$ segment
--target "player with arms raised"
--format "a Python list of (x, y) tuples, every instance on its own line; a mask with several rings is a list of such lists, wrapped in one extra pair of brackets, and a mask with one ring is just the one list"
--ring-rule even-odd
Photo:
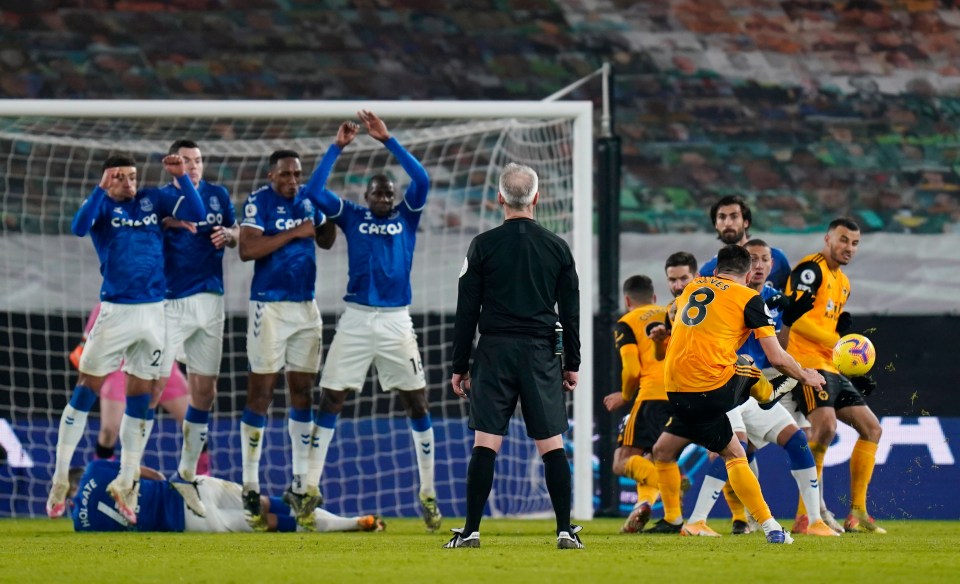
[(388, 391), (397, 390), (411, 424), (420, 479), (419, 497), (426, 526), (433, 531), (441, 526), (441, 515), (437, 506), (434, 482), (434, 436), (426, 393), (426, 384), (417, 339), (409, 313), (412, 294), (410, 280), (417, 230), (430, 186), (429, 178), (421, 163), (392, 137), (383, 121), (372, 112), (362, 111), (358, 114), (371, 136), (382, 143), (394, 155), (411, 179), (402, 201), (396, 205), (396, 186), (386, 175), (376, 175), (369, 180), (365, 195), (366, 207), (342, 199), (324, 187), (328, 175), (340, 153), (357, 135), (359, 126), (347, 121), (339, 127), (335, 143), (327, 152), (306, 189), (317, 205), (343, 232), (348, 244), (349, 277), (345, 299), (347, 305), (331, 345), (321, 379), (322, 397), (317, 419), (319, 447), (310, 481), (319, 481), (338, 415), (342, 411), (347, 391), (360, 391), (371, 363), (375, 365), (383, 388)]
[(246, 404), (241, 420), (243, 498), (254, 530), (264, 530), (268, 526), (260, 505), (259, 469), (268, 411), (279, 371), (285, 370), (290, 404), (288, 430), (292, 444), (292, 482), (285, 496), (306, 529), (311, 527), (314, 508), (319, 504), (318, 493), (309, 493), (307, 476), (311, 452), (312, 420), (312, 393), (321, 358), (322, 320), (315, 301), (316, 259), (314, 240), (325, 249), (332, 247), (336, 233), (333, 227), (304, 194), (301, 185), (302, 167), (299, 154), (291, 150), (278, 150), (270, 155), (269, 183), (251, 194), (245, 203), (239, 243), (239, 254), (242, 261), (255, 260), (248, 316), (247, 349), (250, 369)]
[(162, 218), (170, 216), (191, 221), (201, 221), (204, 206), (188, 176), (181, 156), (172, 153), (163, 159), (164, 166), (175, 178), (181, 189), (174, 193), (157, 189), (137, 190), (137, 170), (135, 161), (127, 156), (111, 156), (103, 163), (103, 174), (99, 184), (81, 206), (73, 220), (71, 232), (80, 237), (90, 233), (99, 258), (103, 282), (100, 293), (101, 311), (89, 335), (79, 363), (80, 374), (69, 404), (64, 408), (59, 427), (55, 470), (46, 508), (50, 518), (64, 514), (70, 462), (85, 428), (88, 415), (107, 376), (121, 366), (128, 375), (126, 388), (127, 404), (120, 428), (122, 450), (119, 476), (106, 487), (121, 513), (130, 523), (136, 523), (137, 480), (142, 456), (153, 425), (153, 391), (161, 388), (154, 383), (160, 378), (164, 344), (164, 291)]

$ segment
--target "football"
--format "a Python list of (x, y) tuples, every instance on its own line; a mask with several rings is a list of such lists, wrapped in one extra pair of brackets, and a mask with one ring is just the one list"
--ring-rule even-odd
[(865, 375), (873, 366), (876, 359), (875, 349), (871, 341), (865, 336), (858, 334), (847, 334), (839, 339), (833, 350), (833, 363), (841, 374), (848, 377)]

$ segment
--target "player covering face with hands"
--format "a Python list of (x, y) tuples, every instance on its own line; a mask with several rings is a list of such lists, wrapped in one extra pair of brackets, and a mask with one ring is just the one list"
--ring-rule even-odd
[(71, 459), (85, 429), (87, 419), (107, 376), (121, 366), (127, 376), (125, 412), (120, 426), (121, 458), (119, 475), (107, 487), (121, 514), (132, 523), (136, 522), (137, 482), (141, 458), (153, 426), (154, 406), (161, 388), (154, 383), (161, 375), (161, 365), (164, 349), (164, 291), (162, 219), (170, 216), (191, 221), (202, 220), (203, 205), (195, 188), (187, 175), (183, 158), (175, 153), (163, 158), (165, 169), (174, 176), (180, 188), (174, 192), (153, 188), (138, 190), (136, 162), (128, 156), (112, 156), (105, 161), (100, 182), (75, 215), (71, 228), (74, 234), (81, 237), (89, 233), (98, 254), (103, 282), (100, 293), (101, 311), (90, 333), (79, 363), (79, 376), (72, 396), (62, 415), (58, 435), (55, 471), (47, 504), (48, 516), (57, 518), (63, 514), (68, 486), (67, 476)]

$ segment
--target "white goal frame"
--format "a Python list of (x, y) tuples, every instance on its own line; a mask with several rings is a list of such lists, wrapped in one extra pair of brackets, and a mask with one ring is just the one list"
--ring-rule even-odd
[[(71, 118), (153, 118), (160, 117), (183, 118), (312, 118), (316, 117), (353, 119), (359, 109), (368, 109), (387, 119), (391, 117), (467, 118), (476, 119), (516, 118), (523, 119), (563, 118), (573, 120), (573, 149), (572, 158), (573, 184), (572, 249), (581, 282), (580, 317), (582, 370), (586, 369), (574, 394), (574, 483), (573, 517), (581, 521), (593, 518), (593, 386), (591, 370), (593, 365), (593, 291), (594, 287), (592, 218), (593, 180), (593, 104), (588, 101), (273, 101), (247, 100), (223, 101), (99, 100), (28, 100), (0, 100), (0, 116), (41, 116)], [(590, 431), (579, 431), (585, 427)]]

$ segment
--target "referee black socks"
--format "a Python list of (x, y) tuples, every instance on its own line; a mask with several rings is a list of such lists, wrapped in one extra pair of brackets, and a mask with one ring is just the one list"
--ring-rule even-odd
[(478, 531), (484, 508), (492, 487), (497, 452), (489, 448), (477, 446), (473, 448), (471, 459), (468, 466), (466, 495), (467, 503), (467, 513), (463, 532), (465, 536)]
[(565, 451), (561, 448), (557, 448), (546, 453), (542, 456), (546, 484), (556, 516), (558, 534), (562, 531), (570, 532), (571, 486), (571, 471)]

